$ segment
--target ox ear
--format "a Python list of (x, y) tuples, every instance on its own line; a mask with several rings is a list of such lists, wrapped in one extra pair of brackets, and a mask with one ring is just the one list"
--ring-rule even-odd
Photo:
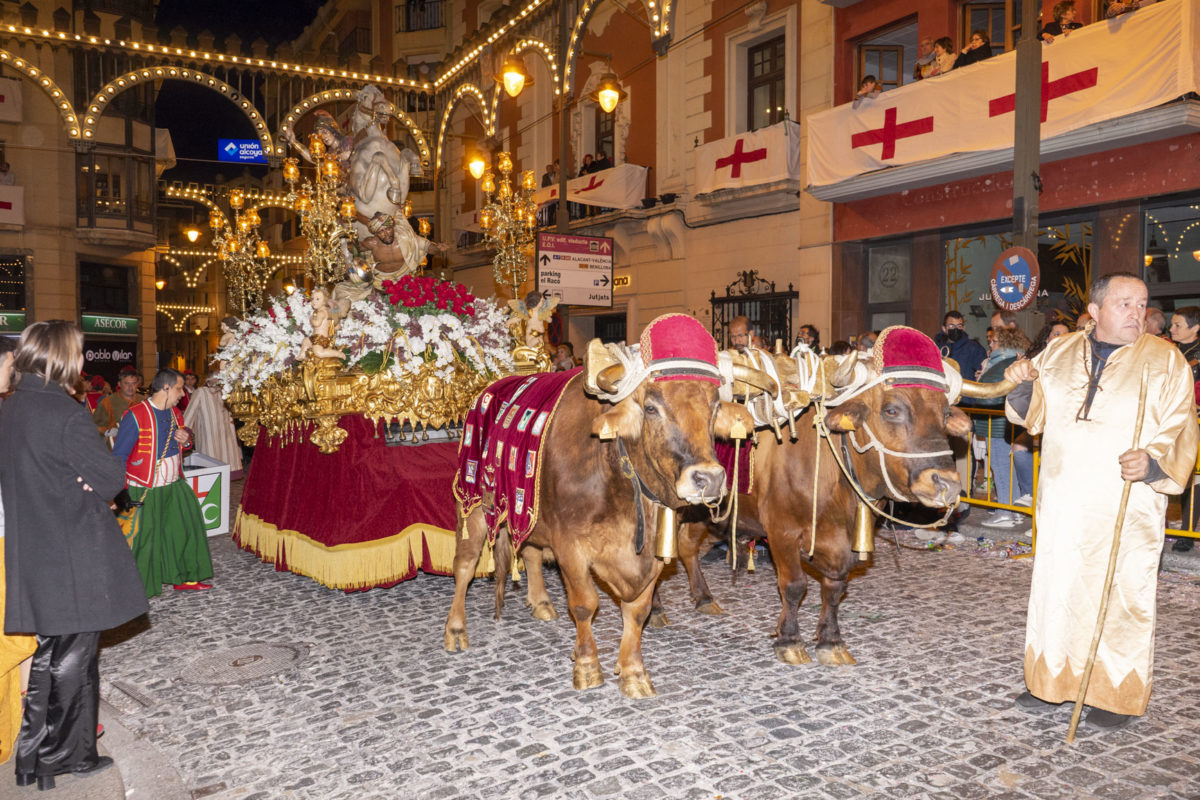
[(949, 414), (946, 424), (946, 428), (947, 434), (965, 439), (969, 436), (972, 427), (970, 419), (965, 412), (956, 406), (949, 407)]
[(730, 439), (732, 430), (739, 421), (747, 435), (753, 432), (755, 426), (753, 418), (744, 405), (730, 402), (722, 402), (715, 419), (714, 426), (714, 434), (717, 439)]
[(592, 425), (592, 434), (604, 440), (613, 439), (618, 435), (627, 440), (633, 441), (640, 438), (643, 420), (642, 413), (637, 403), (633, 402), (622, 402), (594, 419)]
[(862, 426), (867, 416), (867, 406), (858, 400), (853, 400), (830, 409), (827, 413), (826, 422), (830, 431), (844, 433), (856, 430)]

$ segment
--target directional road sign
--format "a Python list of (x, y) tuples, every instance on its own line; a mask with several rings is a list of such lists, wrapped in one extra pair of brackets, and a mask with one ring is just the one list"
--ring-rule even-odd
[(612, 307), (613, 283), (613, 243), (611, 238), (551, 233), (539, 233), (537, 239), (537, 288), (544, 296), (558, 297), (561, 305)]

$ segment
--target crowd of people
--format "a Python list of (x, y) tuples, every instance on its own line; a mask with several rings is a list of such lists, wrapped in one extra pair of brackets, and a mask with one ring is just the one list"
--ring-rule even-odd
[[(976, 29), (971, 31), (969, 39), (961, 48), (956, 48), (952, 37), (922, 37), (918, 43), (918, 54), (911, 76), (913, 81), (928, 79), (983, 61), (993, 55), (993, 47), (988, 30)], [(1083, 27), (1077, 20), (1076, 0), (1062, 0), (1052, 8), (1052, 21), (1040, 26), (1038, 37), (1047, 45)], [(1106, 0), (1103, 11), (1104, 17), (1110, 19), (1155, 3), (1160, 0)], [(854, 101), (855, 108), (865, 100), (876, 98), (884, 88), (875, 74), (862, 76)]]
[(169, 586), (180, 592), (211, 589), (212, 565), (198, 500), (183, 476), (183, 454), (193, 446), (193, 431), (185, 424), (181, 407), (202, 391), (195, 374), (160, 368), (143, 393), (141, 376), (132, 365), (120, 370), (114, 391), (102, 377), (83, 375), (83, 334), (73, 322), (54, 320), (32, 323), (15, 343), (11, 337), (0, 337), (0, 415), (0, 536), (5, 547), (0, 579), (4, 632), (0, 639), (0, 758), (15, 752), (16, 785), (52, 789), (59, 775), (89, 776), (110, 767), (113, 760), (97, 752), (99, 693), (98, 648), (100, 634), (148, 612), (147, 600)]

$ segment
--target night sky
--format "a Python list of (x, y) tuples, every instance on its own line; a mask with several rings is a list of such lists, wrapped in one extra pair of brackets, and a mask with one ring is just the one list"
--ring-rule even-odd
[[(233, 105), (210, 90), (186, 84), (181, 81), (166, 81), (156, 100), (156, 125), (170, 129), (178, 165), (161, 176), (166, 180), (210, 182), (220, 173), (229, 178), (241, 173), (242, 166), (217, 162), (217, 140), (221, 138), (255, 138), (251, 124)], [(216, 36), (218, 49), (226, 35), (236, 32), (246, 45), (260, 36), (273, 46), (297, 37), (311, 21), (322, 4), (321, 0), (198, 0), (160, 0), (156, 21), (161, 34), (180, 24), (194, 34), (207, 29)], [(265, 174), (266, 167), (252, 167), (253, 172)]]

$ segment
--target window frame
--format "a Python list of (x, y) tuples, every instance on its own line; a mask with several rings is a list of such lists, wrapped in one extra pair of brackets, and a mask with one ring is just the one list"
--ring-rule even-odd
[(799, 60), (798, 37), (798, 6), (792, 5), (777, 13), (766, 17), (752, 31), (748, 25), (728, 35), (725, 40), (725, 92), (724, 137), (748, 132), (748, 54), (749, 49), (777, 37), (781, 32), (784, 36), (784, 90), (783, 105), (789, 118), (799, 119), (799, 91), (798, 72)]

